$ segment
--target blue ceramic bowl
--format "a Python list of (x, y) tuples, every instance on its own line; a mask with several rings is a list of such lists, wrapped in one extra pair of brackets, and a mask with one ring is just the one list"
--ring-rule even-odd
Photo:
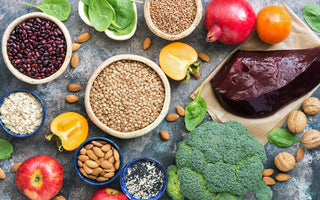
[[(98, 186), (107, 184), (111, 182), (120, 174), (123, 164), (123, 156), (121, 151), (119, 147), (116, 143), (109, 139), (104, 137), (92, 137), (83, 142), (77, 149), (75, 153), (74, 160), (74, 164), (76, 172), (80, 177), (83, 180), (87, 183), (91, 184), (92, 185)], [(77, 163), (78, 159), (77, 158), (79, 154), (80, 149), (88, 143), (95, 140), (100, 140), (105, 141), (109, 143), (118, 150), (120, 157), (120, 167), (112, 178), (104, 182), (99, 182), (88, 178), (81, 174), (78, 167)]]
[(46, 113), (44, 104), (42, 100), (37, 94), (30, 90), (26, 89), (14, 89), (9, 91), (2, 96), (0, 100), (0, 107), (1, 107), (3, 102), (6, 97), (15, 92), (24, 92), (29, 93), (36, 97), (39, 101), (41, 104), (43, 112), (42, 122), (41, 123), (37, 129), (31, 133), (27, 134), (18, 134), (13, 132), (5, 126), (0, 117), (0, 124), (4, 131), (11, 135), (11, 136), (21, 138), (27, 137), (32, 135), (39, 131), (43, 125), (45, 120), (45, 117)]
[[(164, 193), (166, 189), (167, 185), (167, 177), (166, 172), (164, 168), (159, 161), (155, 160), (156, 159), (145, 157), (140, 157), (142, 158), (137, 158), (129, 162), (124, 168), (121, 175), (120, 182), (123, 193), (131, 200), (156, 200), (160, 198)], [(159, 191), (155, 196), (151, 197), (148, 199), (138, 198), (129, 192), (125, 184), (125, 176), (129, 167), (139, 161), (149, 161), (153, 163), (162, 171), (163, 175), (163, 184)]]

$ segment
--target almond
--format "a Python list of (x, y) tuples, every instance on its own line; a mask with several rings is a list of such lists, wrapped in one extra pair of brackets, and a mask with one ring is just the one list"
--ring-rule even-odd
[(68, 89), (70, 92), (77, 92), (81, 90), (82, 88), (80, 85), (76, 84), (69, 84)]
[(113, 151), (113, 155), (116, 161), (120, 160), (120, 155), (118, 151), (114, 149)]
[(90, 160), (86, 160), (85, 163), (89, 168), (93, 169), (98, 167), (99, 165), (94, 161)]
[(107, 160), (111, 163), (114, 164), (115, 162), (115, 160), (114, 156), (112, 156)]
[(175, 121), (179, 118), (179, 115), (174, 113), (170, 113), (172, 114), (168, 114), (166, 118), (166, 120), (170, 122)]
[(5, 179), (6, 177), (6, 175), (2, 168), (0, 168), (0, 179)]
[(161, 130), (160, 131), (160, 135), (163, 140), (169, 140), (170, 138), (169, 134), (165, 131)]
[(120, 166), (120, 161), (116, 161), (114, 165), (116, 171), (117, 170), (118, 170)]
[(88, 173), (88, 175), (91, 174), (93, 172), (93, 171), (94, 170), (89, 167), (84, 163), (83, 164), (83, 168), (87, 175)]
[(85, 149), (88, 150), (92, 149), (93, 145), (94, 144), (87, 144), (86, 146), (85, 144)]
[(303, 158), (305, 152), (304, 148), (299, 148), (297, 152), (296, 159), (297, 163), (298, 162)]
[(283, 173), (278, 173), (275, 177), (276, 180), (279, 181), (288, 181), (286, 180), (290, 179), (290, 175)]
[(111, 149), (106, 153), (104, 158), (107, 159), (108, 159), (113, 155), (113, 151)]
[(98, 167), (94, 169), (93, 168), (93, 172), (91, 174), (95, 176), (97, 176), (104, 170), (102, 168)]
[(263, 171), (262, 174), (262, 175), (266, 177), (270, 176), (274, 173), (274, 169), (267, 169)]
[(79, 167), (83, 167), (83, 161), (82, 163), (79, 159), (77, 162), (77, 164)]
[(72, 46), (72, 52), (73, 52), (79, 49), (81, 45), (78, 43), (73, 43)]
[(86, 149), (85, 148), (81, 148), (80, 153), (79, 151), (80, 155), (86, 155)]
[(91, 36), (90, 33), (86, 32), (82, 34), (76, 39), (76, 43), (81, 43), (85, 42), (90, 39)]
[(111, 164), (110, 162), (106, 160), (102, 162), (100, 163), (102, 164), (100, 164), (102, 168), (106, 169), (110, 169), (113, 168), (112, 162)]
[(185, 116), (185, 112), (184, 108), (180, 106), (176, 106), (176, 110), (179, 115), (181, 116)]
[(93, 160), (98, 160), (97, 154), (96, 156), (95, 153), (91, 150), (87, 150), (87, 154), (90, 159)]
[(76, 53), (72, 56), (71, 60), (70, 65), (71, 63), (71, 67), (76, 68), (78, 64), (79, 60), (79, 55)]
[(69, 103), (75, 103), (79, 101), (79, 97), (78, 97), (74, 95), (67, 95), (66, 97), (66, 101)]
[(15, 163), (11, 169), (11, 172), (16, 172), (22, 163), (23, 162), (18, 162), (16, 163)]
[(88, 175), (85, 171), (83, 167), (82, 167), (80, 168), (79, 169), (80, 172), (83, 176), (88, 177)]
[(200, 79), (200, 72), (198, 71), (193, 74), (193, 75), (196, 79)]
[(93, 147), (93, 151), (95, 154), (96, 155), (100, 158), (103, 158), (105, 154), (103, 153), (101, 149), (97, 147)]
[(104, 182), (108, 180), (108, 178), (103, 177), (99, 177), (95, 180), (99, 182)]
[(199, 52), (201, 53), (198, 53), (198, 57), (203, 61), (207, 62), (211, 59), (210, 58), (206, 53)]
[(110, 178), (114, 176), (116, 174), (113, 172), (109, 172), (105, 174), (104, 177), (106, 178)]
[(103, 145), (101, 142), (97, 141), (92, 141), (91, 143), (96, 146), (98, 147), (102, 147)]
[(263, 177), (262, 181), (263, 180), (267, 185), (274, 185), (275, 184), (275, 180), (273, 178), (269, 177)]
[(101, 150), (104, 152), (106, 152), (110, 150), (111, 146), (111, 144), (105, 144), (102, 148), (101, 146)]
[(82, 161), (83, 162), (87, 161), (88, 159), (89, 161), (89, 157), (85, 155), (80, 155), (79, 157), (78, 155), (78, 160)]
[(151, 45), (152, 44), (152, 40), (148, 37), (144, 40), (143, 44), (143, 48), (144, 50), (148, 49)]
[(52, 200), (66, 200), (66, 198), (61, 195), (57, 195), (59, 196), (55, 196)]

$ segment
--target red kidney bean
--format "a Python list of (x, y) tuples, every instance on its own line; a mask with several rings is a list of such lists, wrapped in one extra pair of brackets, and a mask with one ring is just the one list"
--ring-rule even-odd
[(15, 27), (15, 28), (11, 33), (7, 43), (7, 53), (12, 65), (22, 73), (32, 78), (39, 79), (45, 78), (51, 75), (61, 68), (61, 67), (66, 55), (66, 43), (65, 38), (62, 32), (56, 24), (49, 20), (38, 18), (31, 18)]

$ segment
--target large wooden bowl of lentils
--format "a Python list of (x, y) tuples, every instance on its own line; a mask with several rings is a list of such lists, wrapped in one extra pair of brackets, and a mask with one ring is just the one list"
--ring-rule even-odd
[(107, 133), (119, 138), (135, 138), (147, 134), (157, 127), (167, 114), (170, 103), (170, 86), (166, 76), (157, 64), (150, 60), (140, 56), (128, 54), (124, 54), (111, 57), (104, 62), (94, 71), (87, 84), (85, 95), (85, 107), (89, 117), (97, 126)]
[(195, 29), (198, 25), (201, 20), (203, 11), (201, 0), (145, 0), (144, 9), (144, 14), (145, 20), (150, 30), (156, 35), (164, 39), (173, 41), (181, 39), (191, 34)]
[(69, 32), (63, 23), (56, 18), (47, 14), (40, 12), (34, 12), (22, 16), (13, 21), (7, 28), (4, 33), (2, 40), (2, 54), (6, 65), (13, 75), (19, 79), (30, 84), (40, 84), (49, 82), (59, 77), (66, 69), (70, 62), (72, 51), (72, 42)]

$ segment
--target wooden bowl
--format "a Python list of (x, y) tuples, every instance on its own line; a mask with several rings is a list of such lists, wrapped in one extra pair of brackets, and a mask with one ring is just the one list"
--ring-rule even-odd
[[(32, 84), (41, 84), (49, 82), (59, 77), (66, 69), (70, 62), (72, 53), (72, 41), (68, 30), (66, 27), (61, 21), (54, 17), (50, 15), (40, 12), (34, 12), (22, 16), (13, 21), (6, 29), (3, 36), (2, 41), (2, 52), (3, 58), (7, 67), (12, 73), (15, 76), (19, 79), (27, 83)], [(37, 17), (51, 21), (53, 22), (58, 26), (63, 33), (66, 41), (67, 49), (66, 55), (63, 63), (59, 70), (47, 77), (42, 79), (38, 79), (32, 78), (22, 73), (12, 65), (9, 59), (7, 52), (7, 42), (9, 38), (11, 33), (16, 26), (25, 21), (31, 18), (35, 18)]]
[[(85, 108), (90, 119), (101, 129), (105, 132), (113, 136), (120, 138), (127, 139), (132, 138), (139, 137), (146, 134), (150, 132), (159, 125), (166, 116), (168, 112), (171, 97), (170, 94), (170, 85), (168, 80), (165, 74), (157, 64), (150, 60), (146, 58), (140, 56), (128, 54), (124, 54), (122, 55), (118, 55), (110, 58), (105, 61), (94, 71), (89, 80), (86, 87), (84, 100), (85, 102)], [(138, 61), (145, 64), (156, 72), (160, 78), (163, 84), (165, 91), (165, 95), (164, 104), (161, 111), (159, 115), (152, 123), (145, 127), (141, 129), (135, 131), (129, 132), (122, 132), (114, 130), (109, 127), (100, 121), (96, 116), (92, 109), (90, 102), (90, 97), (91, 89), (95, 80), (102, 70), (109, 66), (110, 64), (120, 60), (129, 60)]]
[(178, 40), (186, 37), (191, 34), (201, 21), (203, 9), (202, 5), (201, 0), (195, 0), (197, 8), (197, 10), (195, 18), (193, 22), (189, 28), (182, 32), (176, 35), (171, 35), (164, 32), (159, 29), (153, 24), (150, 14), (150, 2), (153, 0), (145, 0), (144, 8), (144, 12), (145, 20), (150, 30), (156, 35), (164, 39), (172, 41)]

